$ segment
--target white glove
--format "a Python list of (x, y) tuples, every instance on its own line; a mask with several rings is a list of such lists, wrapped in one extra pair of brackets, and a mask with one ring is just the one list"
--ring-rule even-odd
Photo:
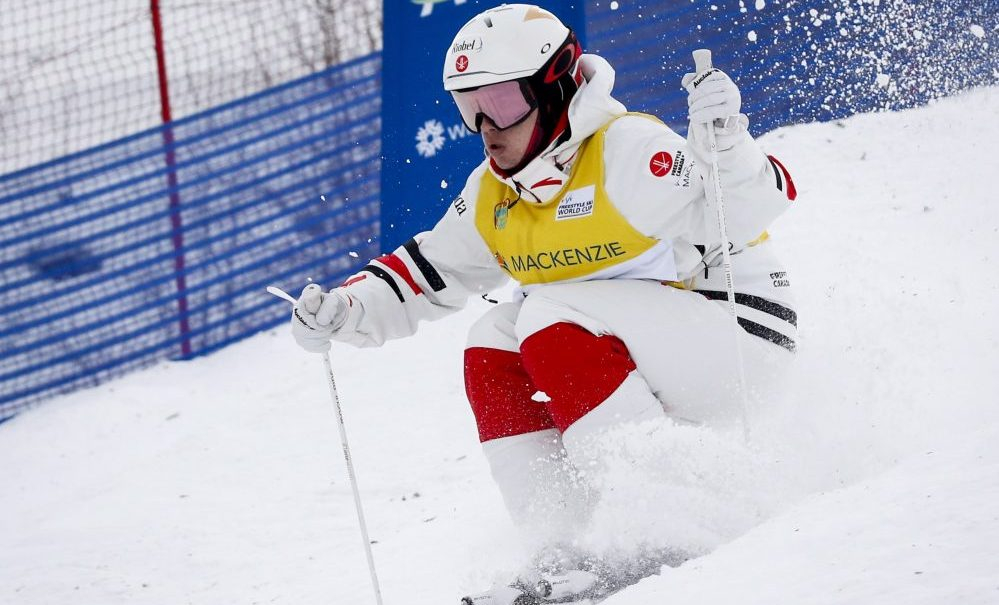
[(348, 303), (345, 297), (337, 290), (333, 290), (328, 293), (322, 293), (322, 287), (317, 284), (310, 284), (304, 288), (294, 308), (291, 319), (293, 335), (297, 343), (307, 351), (321, 353), (329, 350), (331, 346), (330, 338), (343, 324), (346, 318)]
[(729, 76), (721, 71), (713, 68), (700, 74), (686, 73), (682, 80), (682, 85), (688, 92), (688, 108), (689, 118), (688, 141), (692, 149), (705, 155), (710, 152), (707, 134), (707, 123), (714, 123), (715, 129), (717, 151), (722, 152), (734, 147), (748, 127), (748, 118), (741, 112), (741, 95), (739, 89)]

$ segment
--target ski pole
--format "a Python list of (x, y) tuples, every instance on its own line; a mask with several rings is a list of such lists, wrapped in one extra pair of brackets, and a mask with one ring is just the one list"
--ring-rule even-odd
[[(729, 310), (733, 320), (733, 337), (738, 369), (738, 383), (741, 399), (743, 432), (745, 441), (748, 442), (750, 438), (748, 389), (746, 383), (743, 354), (740, 344), (739, 334), (741, 327), (738, 322), (736, 307), (734, 283), (729, 241), (724, 209), (724, 201), (718, 166), (718, 153), (714, 121), (706, 124), (710, 156), (710, 168), (712, 189), (715, 205), (723, 258), (723, 265)], [(695, 73), (700, 74), (712, 69), (712, 55), (710, 49), (699, 49), (692, 52), (695, 65)]]
[[(323, 358), (328, 384), (335, 409), (337, 422), (342, 448), (353, 493), (354, 501), (372, 584), (377, 605), (382, 605), (382, 599), (371, 547), (355, 472), (347, 438), (341, 405), (330, 358), (328, 351), (323, 351)], [(267, 286), (268, 292), (293, 304), (297, 303), (296, 299), (284, 291), (274, 286)]]

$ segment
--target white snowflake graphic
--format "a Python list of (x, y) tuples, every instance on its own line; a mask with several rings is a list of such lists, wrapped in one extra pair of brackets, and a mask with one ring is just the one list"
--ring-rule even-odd
[[(445, 0), (412, 0), (413, 4), (422, 5), (420, 16), (423, 17), (429, 17), (432, 13), (434, 4), (447, 1)], [(454, 0), (454, 5), (459, 5), (464, 4), (467, 0)]]
[(444, 126), (439, 120), (427, 120), (418, 131), (415, 138), (417, 142), (416, 149), (421, 156), (428, 158), (434, 156), (445, 145), (444, 130)]

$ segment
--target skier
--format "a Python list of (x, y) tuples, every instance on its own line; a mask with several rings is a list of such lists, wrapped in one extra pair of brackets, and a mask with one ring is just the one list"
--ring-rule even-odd
[[(789, 279), (771, 248), (766, 229), (795, 199), (795, 188), (784, 165), (763, 153), (748, 133), (738, 86), (720, 69), (685, 75), (681, 81), (689, 96), (689, 129), (685, 140), (651, 115), (629, 113), (611, 94), (615, 72), (603, 58), (583, 53), (575, 35), (553, 15), (538, 6), (515, 4), (488, 9), (462, 26), (445, 55), (443, 80), (469, 130), (482, 136), (486, 156), (437, 225), (369, 264), (329, 293), (317, 285), (306, 286), (293, 311), (292, 332), (307, 351), (327, 351), (332, 340), (370, 347), (415, 333), (421, 320), (433, 320), (461, 309), (469, 298), (516, 280), (516, 300), (491, 307), (469, 330), (464, 362), (465, 386), (483, 449), (512, 520), (535, 540), (537, 552), (555, 552), (578, 531), (589, 504), (588, 487), (573, 479), (573, 469), (600, 467), (598, 440), (610, 427), (667, 417), (679, 422), (722, 425), (739, 418), (738, 364), (733, 334), (736, 329), (749, 388), (764, 395), (793, 357), (797, 327)], [(707, 124), (716, 122), (717, 164), (724, 195), (729, 242), (720, 242), (710, 190)], [(739, 330), (728, 313), (721, 247), (729, 245), (734, 273)]]

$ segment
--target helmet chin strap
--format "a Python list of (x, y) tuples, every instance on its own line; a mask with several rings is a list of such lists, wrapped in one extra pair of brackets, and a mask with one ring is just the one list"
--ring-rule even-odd
[(552, 106), (541, 99), (538, 105), (538, 119), (533, 133), (524, 155), (520, 162), (510, 170), (501, 171), (507, 176), (516, 174), (560, 137), (568, 132), (569, 128), (568, 112), (571, 99), (576, 93), (583, 80), (581, 71), (577, 63), (573, 71), (562, 75), (555, 83), (558, 87), (561, 99), (558, 104), (557, 114), (552, 111)]
[(553, 74), (553, 80), (541, 82), (535, 75), (530, 79), (533, 92), (537, 102), (537, 120), (523, 157), (516, 165), (508, 169), (503, 169), (490, 159), (494, 171), (505, 179), (517, 174), (561, 136), (569, 131), (568, 111), (570, 103), (584, 80), (579, 63), (579, 57), (583, 52), (571, 30), (560, 52), (564, 51), (572, 54), (572, 63), (564, 68), (564, 72)]
[(530, 139), (524, 154), (519, 162), (511, 168), (507, 169), (498, 166), (494, 160), (490, 158), (491, 165), (495, 172), (504, 178), (508, 178), (516, 174), (520, 171), (545, 149), (555, 137), (546, 137), (540, 119), (536, 123)]
[(568, 132), (569, 125), (568, 116), (568, 103), (566, 103), (557, 121), (550, 128), (550, 132), (546, 132), (541, 116), (539, 116), (524, 154), (520, 161), (514, 167), (507, 169), (499, 167), (491, 157), (490, 162), (494, 172), (503, 177), (508, 178), (515, 175), (522, 170), (532, 161), (560, 137)]

